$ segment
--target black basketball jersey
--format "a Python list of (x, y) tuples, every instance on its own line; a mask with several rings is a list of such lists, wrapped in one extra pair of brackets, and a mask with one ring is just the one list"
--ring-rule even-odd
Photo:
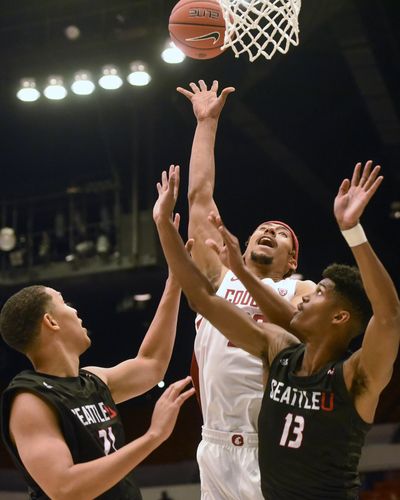
[(338, 500), (358, 498), (359, 481), (358, 470), (359, 459), (366, 434), (371, 426), (363, 421), (356, 411), (352, 398), (345, 385), (343, 374), (343, 361), (331, 363), (315, 374), (305, 377), (294, 376), (296, 368), (300, 366), (305, 347), (301, 344), (283, 350), (273, 361), (259, 416), (259, 460), (263, 495), (269, 500)]
[[(123, 428), (118, 411), (106, 384), (96, 376), (86, 370), (80, 370), (78, 377), (59, 377), (42, 374), (32, 371), (24, 371), (15, 377), (3, 394), (1, 413), (3, 439), (16, 465), (22, 472), (27, 483), (31, 499), (40, 500), (48, 498), (24, 467), (17, 450), (10, 439), (9, 428), (9, 421), (12, 398), (17, 391), (29, 391), (42, 398), (54, 408), (59, 419), (61, 430), (65, 440), (70, 450), (74, 463), (80, 463), (90, 461), (112, 453), (124, 445), (125, 441)], [(142, 498), (139, 490), (133, 481), (130, 474), (98, 498), (106, 500), (138, 500)]]

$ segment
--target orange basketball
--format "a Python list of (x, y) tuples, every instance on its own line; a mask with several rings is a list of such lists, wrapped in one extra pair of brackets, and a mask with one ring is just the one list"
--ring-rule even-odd
[(222, 53), (221, 47), (223, 46), (225, 31), (225, 23), (220, 5), (217, 0), (180, 0), (175, 6), (172, 11), (169, 20), (169, 30), (171, 39), (179, 49), (180, 49), (189, 57), (196, 59), (210, 59), (216, 57)]

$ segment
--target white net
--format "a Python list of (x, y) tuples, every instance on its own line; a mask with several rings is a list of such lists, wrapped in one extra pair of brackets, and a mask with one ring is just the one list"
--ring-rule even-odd
[(253, 61), (261, 55), (270, 60), (277, 51), (284, 54), (288, 51), (291, 45), (297, 46), (299, 42), (299, 32), (298, 17), (301, 6), (301, 0), (218, 0), (222, 8), (226, 25), (224, 44), (223, 49), (230, 47), (234, 52), (236, 57), (244, 53), (248, 54), (250, 61)]

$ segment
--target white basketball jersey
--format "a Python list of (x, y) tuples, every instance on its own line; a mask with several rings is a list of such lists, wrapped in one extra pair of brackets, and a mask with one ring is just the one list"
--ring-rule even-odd
[[(208, 321), (199, 315), (196, 316), (196, 329), (197, 333), (194, 345), (194, 350), (199, 372), (199, 379), (200, 397), (204, 424), (205, 428), (223, 431), (246, 432), (257, 432), (257, 422), (263, 395), (263, 369), (261, 360), (234, 346)], [(230, 269), (226, 274), (216, 294), (244, 310), (256, 321), (266, 321), (254, 300), (241, 282), (237, 279)], [(288, 300), (292, 299), (295, 293), (297, 281), (289, 278), (276, 282), (269, 278), (261, 280), (272, 287), (283, 297)]]

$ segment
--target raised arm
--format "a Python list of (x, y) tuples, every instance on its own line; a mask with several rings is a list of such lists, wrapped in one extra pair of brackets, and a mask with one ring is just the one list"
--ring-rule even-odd
[(171, 385), (158, 400), (154, 410), (151, 424), (147, 432), (142, 436), (109, 455), (83, 463), (75, 464), (62, 434), (57, 416), (53, 409), (41, 398), (29, 392), (21, 392), (15, 396), (12, 406), (10, 420), (10, 433), (23, 463), (31, 476), (50, 498), (58, 500), (85, 500), (89, 498), (96, 498), (120, 481), (158, 446), (169, 437), (173, 429), (181, 406), (194, 392), (193, 388), (183, 392), (184, 387), (191, 381), (189, 377)]
[(347, 368), (351, 378), (362, 376), (366, 390), (356, 396), (356, 406), (361, 416), (368, 421), (372, 421), (380, 393), (389, 382), (393, 371), (393, 366), (399, 350), (400, 334), (400, 305), (399, 298), (391, 278), (368, 242), (362, 228), (359, 224), (359, 220), (365, 208), (383, 180), (383, 176), (379, 176), (380, 166), (372, 167), (372, 161), (368, 161), (363, 170), (360, 162), (356, 165), (351, 182), (348, 178), (344, 180), (335, 199), (334, 210), (335, 216), (339, 226), (350, 246), (360, 271), (365, 290), (372, 307), (373, 315), (366, 330), (361, 349), (354, 354), (349, 360)]
[(214, 81), (209, 91), (204, 81), (200, 80), (198, 84), (190, 83), (191, 91), (178, 87), (178, 91), (188, 98), (192, 103), (195, 116), (197, 120), (197, 125), (192, 146), (189, 173), (188, 197), (189, 203), (189, 237), (194, 239), (194, 244), (192, 250), (192, 255), (196, 263), (211, 281), (214, 287), (218, 288), (225, 271), (219, 259), (204, 245), (204, 241), (210, 237), (218, 239), (220, 237), (214, 227), (208, 222), (207, 217), (210, 210), (218, 211), (214, 199), (215, 168), (214, 149), (219, 117), (229, 93), (234, 91), (234, 87), (229, 87), (222, 90), (221, 94), (217, 97), (218, 87), (218, 82)]
[[(108, 386), (116, 403), (122, 402), (147, 391), (156, 385), (164, 376), (170, 361), (175, 339), (181, 290), (176, 279), (170, 274), (166, 282), (165, 288), (155, 315), (143, 341), (136, 357), (125, 361), (111, 368), (91, 367), (84, 368), (99, 376)], [(176, 225), (179, 217), (175, 217)]]
[(296, 293), (291, 302), (286, 300), (274, 291), (273, 288), (265, 284), (253, 273), (244, 264), (238, 239), (225, 227), (221, 218), (218, 214), (211, 212), (208, 217), (209, 220), (218, 231), (224, 244), (220, 245), (213, 239), (208, 239), (206, 243), (219, 257), (223, 265), (232, 271), (250, 293), (269, 322), (274, 323), (290, 331), (290, 322), (294, 314), (297, 309), (296, 305), (301, 301), (302, 296), (313, 292), (316, 286), (314, 282), (310, 281), (297, 281)]
[(292, 336), (276, 325), (256, 323), (244, 312), (229, 302), (216, 295), (212, 286), (209, 281), (196, 266), (186, 251), (182, 240), (175, 228), (170, 217), (175, 204), (175, 198), (173, 194), (179, 181), (179, 167), (171, 166), (168, 177), (165, 171), (162, 175), (162, 183), (158, 185), (159, 197), (153, 211), (153, 215), (167, 262), (182, 287), (191, 307), (208, 320), (230, 340), (237, 346), (258, 357), (262, 358), (266, 365), (282, 349), (290, 342), (296, 342)]

